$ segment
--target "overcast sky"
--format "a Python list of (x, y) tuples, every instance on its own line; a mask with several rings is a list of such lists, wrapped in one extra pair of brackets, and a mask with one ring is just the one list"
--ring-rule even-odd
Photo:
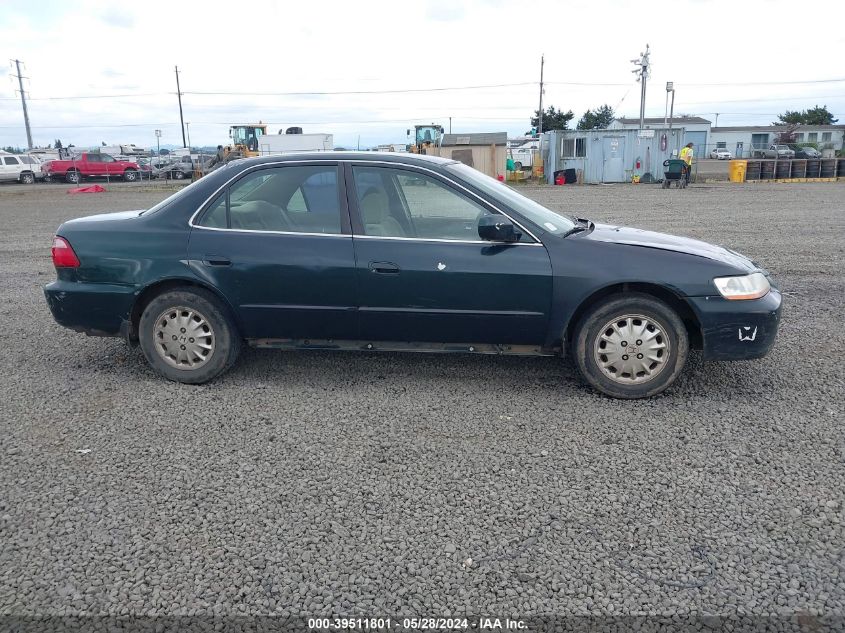
[[(724, 125), (770, 124), (780, 112), (826, 104), (845, 124), (845, 80), (845, 66), (845, 2), (834, 0), (807, 2), (769, 0), (573, 1), (436, 0), (301, 2), (204, 1), (80, 2), (0, 2), (0, 50), (5, 58), (23, 60), (34, 144), (43, 145), (57, 139), (77, 145), (132, 143), (155, 146), (154, 129), (163, 129), (162, 144), (182, 145), (173, 66), (180, 66), (184, 113), (193, 145), (226, 143), (230, 123), (264, 121), (272, 131), (297, 124), (307, 132), (333, 132), (336, 145), (351, 147), (406, 141), (405, 129), (416, 123), (437, 122), (454, 131), (505, 131), (514, 136), (524, 133), (538, 104), (539, 58), (545, 53), (545, 104), (575, 111), (576, 119), (586, 110), (608, 102), (620, 115), (639, 116), (639, 92), (630, 61), (651, 44), (652, 75), (648, 82), (646, 116), (664, 116), (666, 80), (676, 82), (675, 112), (700, 115)], [(0, 83), (0, 145), (27, 145), (13, 65), (8, 65), (9, 80)], [(390, 91), (493, 86), (499, 87), (409, 92)], [(278, 94), (357, 92), (365, 94)]]

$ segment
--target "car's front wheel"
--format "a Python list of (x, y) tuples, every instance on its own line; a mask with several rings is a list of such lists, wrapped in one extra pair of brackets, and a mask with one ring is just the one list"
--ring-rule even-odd
[(584, 315), (577, 326), (572, 341), (572, 351), (581, 374), (591, 386), (609, 396), (626, 399), (643, 398), (659, 394), (672, 385), (684, 367), (688, 355), (689, 341), (685, 326), (675, 311), (665, 303), (649, 295), (636, 293), (611, 297), (595, 306)]
[(227, 310), (213, 294), (205, 290), (192, 288), (168, 291), (152, 299), (143, 310), (138, 326), (140, 345), (147, 360), (156, 372), (173, 381), (191, 384), (200, 384), (212, 380), (230, 368), (236, 360), (241, 348), (240, 335)]
[(135, 182), (138, 178), (138, 172), (132, 169), (128, 169), (124, 171), (123, 177), (124, 181), (131, 182)]

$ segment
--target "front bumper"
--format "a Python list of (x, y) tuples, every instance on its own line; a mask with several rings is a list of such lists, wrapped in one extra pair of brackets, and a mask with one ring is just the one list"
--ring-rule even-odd
[(56, 322), (65, 327), (94, 336), (122, 336), (125, 325), (136, 297), (136, 291), (134, 287), (122, 285), (98, 283), (86, 283), (58, 280), (44, 286), (44, 292), (48, 305)]
[(773, 287), (766, 296), (755, 300), (731, 301), (720, 296), (692, 297), (689, 300), (698, 317), (701, 327), (703, 342), (703, 355), (706, 360), (741, 360), (761, 358), (769, 352), (774, 344), (781, 316), (782, 302), (781, 293)]

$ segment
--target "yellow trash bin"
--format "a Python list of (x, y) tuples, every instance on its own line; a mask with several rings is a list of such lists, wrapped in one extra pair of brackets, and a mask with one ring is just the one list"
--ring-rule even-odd
[(731, 160), (729, 163), (729, 170), (728, 168), (730, 182), (744, 182), (746, 178), (747, 160)]

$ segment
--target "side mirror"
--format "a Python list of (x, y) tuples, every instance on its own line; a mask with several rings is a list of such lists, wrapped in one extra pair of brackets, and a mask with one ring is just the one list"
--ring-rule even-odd
[(507, 242), (511, 243), (516, 242), (522, 237), (522, 233), (516, 229), (511, 220), (506, 216), (498, 214), (482, 215), (478, 222), (478, 233), (481, 239), (486, 241), (501, 242)]

